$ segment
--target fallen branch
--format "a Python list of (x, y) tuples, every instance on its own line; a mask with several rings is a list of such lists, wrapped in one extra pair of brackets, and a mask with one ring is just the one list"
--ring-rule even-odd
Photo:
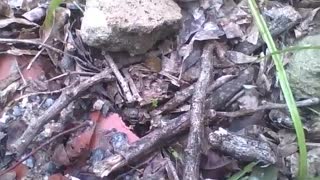
[[(94, 173), (98, 176), (104, 177), (116, 170), (126, 165), (135, 163), (142, 160), (155, 151), (160, 149), (162, 147), (168, 145), (174, 141), (176, 137), (182, 134), (187, 131), (190, 125), (189, 117), (190, 117), (189, 111), (172, 120), (164, 127), (155, 129), (150, 133), (139, 140), (130, 145), (128, 149), (120, 154), (116, 154), (95, 164), (93, 168)], [(238, 117), (231, 114), (234, 112), (224, 112), (216, 111), (213, 109), (209, 109), (205, 114), (207, 120), (209, 121), (204, 124), (211, 124), (217, 119), (215, 118), (221, 116), (230, 117)], [(268, 109), (283, 108), (287, 108), (286, 104), (273, 104), (272, 102), (273, 106), (267, 105), (256, 108), (255, 111), (244, 111), (241, 113), (236, 113), (241, 116), (251, 114), (259, 110)], [(309, 100), (299, 101), (296, 104), (300, 107), (318, 104), (320, 99), (316, 98), (313, 98)], [(226, 95), (222, 98), (228, 98)]]
[(29, 125), (20, 138), (15, 141), (10, 147), (11, 151), (15, 153), (19, 156), (21, 156), (28, 146), (44, 125), (50, 121), (67, 106), (71, 102), (79, 97), (91, 87), (96, 84), (102, 81), (110, 81), (114, 79), (111, 73), (111, 69), (105, 69), (105, 70), (89, 78), (83, 82), (75, 86), (70, 86), (62, 92), (60, 96), (51, 107), (46, 110), (43, 115), (41, 115), (38, 119), (34, 119)]
[(210, 81), (213, 67), (213, 50), (214, 46), (212, 42), (207, 42), (204, 47), (202, 56), (201, 65), (201, 72), (198, 80), (195, 85), (195, 90), (192, 99), (190, 114), (191, 127), (190, 127), (187, 146), (185, 150), (185, 154), (184, 163), (185, 163), (183, 175), (183, 179), (190, 180), (199, 179), (199, 167), (200, 163), (201, 147), (202, 141), (204, 137), (204, 104), (208, 85)]
[(122, 71), (126, 79), (127, 79), (130, 86), (130, 88), (132, 92), (133, 97), (139, 102), (140, 102), (144, 99), (140, 96), (139, 91), (136, 86), (130, 74), (127, 69), (128, 68), (124, 68), (123, 70), (122, 68)]

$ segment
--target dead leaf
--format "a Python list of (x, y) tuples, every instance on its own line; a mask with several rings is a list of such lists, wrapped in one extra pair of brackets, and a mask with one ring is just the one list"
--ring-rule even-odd
[(242, 30), (238, 24), (229, 20), (230, 19), (224, 19), (220, 21), (220, 24), (226, 35), (226, 36), (228, 39), (237, 38), (243, 37), (243, 35), (244, 35)]
[(52, 156), (52, 161), (59, 164), (59, 165), (63, 165), (67, 166), (70, 165), (70, 160), (66, 151), (64, 145), (60, 144), (55, 148), (53, 155)]
[(256, 57), (250, 56), (240, 52), (234, 51), (227, 51), (225, 55), (227, 59), (231, 61), (236, 64), (243, 64), (257, 62), (258, 58)]
[(235, 165), (237, 164), (232, 160), (213, 151), (214, 150), (210, 150), (205, 154), (207, 155), (202, 154), (201, 156), (201, 160), (200, 167), (203, 173), (203, 175), (205, 178), (216, 179), (223, 179), (230, 170), (236, 170), (239, 168)]
[[(62, 0), (52, 0), (50, 4), (48, 10), (47, 8), (47, 12), (45, 20), (42, 26), (41, 25), (40, 35), (42, 42), (46, 42), (49, 37), (53, 31), (53, 27), (56, 25), (54, 24), (59, 22), (57, 21), (56, 20), (56, 16), (58, 20), (60, 18), (59, 15), (56, 15), (56, 11), (62, 11), (62, 9), (60, 8), (58, 8)], [(63, 23), (65, 22), (61, 22), (59, 23)]]
[(162, 66), (161, 59), (156, 56), (151, 55), (147, 55), (147, 57), (144, 62), (144, 65), (149, 68), (152, 72), (157, 72), (157, 73), (161, 71), (162, 70)]
[(37, 7), (29, 11), (28, 11), (22, 15), (23, 17), (32, 22), (36, 22), (39, 21), (45, 17), (46, 13), (46, 8), (42, 6), (38, 6), (40, 7)]
[(32, 9), (36, 8), (38, 5), (39, 4), (41, 3), (41, 0), (23, 0), (21, 7), (21, 9), (25, 10), (26, 11), (30, 11)]
[(37, 27), (40, 25), (38, 25), (35, 23), (34, 23), (22, 18), (8, 18), (6, 19), (0, 19), (0, 28), (3, 28), (8, 26), (14, 23), (27, 26)]
[(0, 16), (3, 16), (9, 18), (13, 17), (13, 12), (8, 3), (6, 0), (2, 0), (1, 2), (0, 0)]
[[(41, 40), (47, 44), (57, 48), (61, 50), (64, 46), (63, 44), (65, 41), (67, 34), (66, 30), (68, 29), (69, 23), (68, 21), (71, 13), (69, 9), (59, 7), (55, 9), (55, 12), (52, 18), (52, 23), (50, 22), (45, 23), (41, 26), (40, 31), (40, 36)], [(55, 66), (58, 66), (60, 58), (61, 55), (57, 53), (50, 50), (47, 50), (49, 56)]]

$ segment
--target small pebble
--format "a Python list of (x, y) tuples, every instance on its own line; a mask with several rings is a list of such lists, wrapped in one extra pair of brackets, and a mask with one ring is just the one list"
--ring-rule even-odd
[(59, 167), (54, 163), (50, 161), (50, 162), (47, 163), (43, 166), (47, 174), (50, 175), (57, 173), (59, 171)]
[(127, 147), (128, 143), (128, 140), (126, 134), (119, 132), (117, 132), (112, 135), (111, 143), (115, 151), (120, 150), (121, 150)]
[(33, 157), (29, 157), (28, 159), (23, 162), (23, 165), (24, 163), (27, 167), (32, 168), (35, 166), (35, 158)]
[(13, 110), (12, 115), (16, 117), (22, 116), (24, 111), (23, 109), (18, 106), (15, 106), (11, 109)]
[(104, 159), (105, 155), (105, 150), (101, 149), (102, 148), (98, 148), (94, 150), (93, 151), (91, 154), (90, 158), (90, 162), (92, 162), (92, 164), (93, 164)]
[(54, 104), (55, 100), (54, 100), (51, 98), (47, 98), (44, 103), (44, 105), (43, 103), (44, 108), (48, 108)]
[(41, 100), (40, 96), (38, 96), (32, 95), (34, 96), (29, 96), (29, 101), (34, 102), (40, 103), (41, 101)]

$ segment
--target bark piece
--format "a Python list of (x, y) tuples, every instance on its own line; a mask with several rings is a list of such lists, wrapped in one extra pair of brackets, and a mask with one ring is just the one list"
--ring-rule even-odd
[(209, 133), (208, 140), (209, 138), (209, 142), (213, 148), (218, 149), (223, 152), (242, 161), (248, 161), (246, 162), (255, 161), (262, 161), (266, 163), (269, 163), (274, 164), (276, 161), (276, 156), (271, 147), (268, 143), (248, 138), (249, 137), (244, 137), (235, 135), (229, 132), (222, 128), (219, 128), (219, 130)]
[(190, 117), (191, 125), (189, 134), (188, 138), (188, 142), (187, 146), (185, 150), (185, 164), (184, 168), (183, 179), (199, 179), (199, 169), (200, 161), (201, 147), (202, 141), (204, 137), (204, 104), (206, 96), (208, 85), (210, 81), (213, 67), (213, 52), (214, 44), (211, 42), (207, 42), (204, 47), (203, 52), (201, 64), (201, 72), (198, 80), (196, 83), (195, 88), (196, 90), (193, 95), (190, 113)]

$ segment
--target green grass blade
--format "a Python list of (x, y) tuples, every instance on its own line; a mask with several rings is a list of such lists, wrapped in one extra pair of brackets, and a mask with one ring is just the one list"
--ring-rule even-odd
[(320, 49), (320, 46), (308, 45), (304, 45), (306, 46), (297, 46), (289, 47), (284, 49), (269, 53), (266, 55), (262, 57), (258, 58), (258, 60), (259, 60), (263, 59), (268, 58), (275, 54), (283, 54), (289, 52), (294, 52), (303, 50), (314, 49)]
[(51, 27), (53, 23), (54, 14), (55, 10), (60, 4), (63, 1), (61, 0), (51, 0), (49, 7), (47, 11), (47, 12), (43, 25), (45, 27)]
[[(302, 123), (299, 114), (293, 95), (290, 88), (280, 54), (276, 53), (272, 54), (272, 58), (276, 67), (277, 73), (282, 91), (284, 95), (293, 122), (297, 137), (299, 150), (299, 168), (298, 179), (302, 180), (306, 178), (307, 174), (307, 152), (305, 140), (305, 136)], [(255, 0), (248, 0), (251, 11), (263, 39), (266, 43), (271, 53), (278, 51), (271, 35), (268, 29), (267, 25), (259, 11), (258, 7)]]
[(255, 166), (259, 163), (257, 162), (252, 162), (247, 165), (240, 171), (234, 174), (229, 178), (227, 179), (230, 180), (239, 180), (241, 178), (247, 173), (251, 172), (254, 166)]
[(62, 1), (63, 0), (51, 0), (50, 4), (47, 10), (45, 19), (42, 26), (41, 25), (40, 32), (40, 36), (41, 38), (43, 43), (45, 43), (49, 37), (51, 33), (52, 29), (52, 28), (54, 25), (55, 15), (55, 11), (59, 6)]

